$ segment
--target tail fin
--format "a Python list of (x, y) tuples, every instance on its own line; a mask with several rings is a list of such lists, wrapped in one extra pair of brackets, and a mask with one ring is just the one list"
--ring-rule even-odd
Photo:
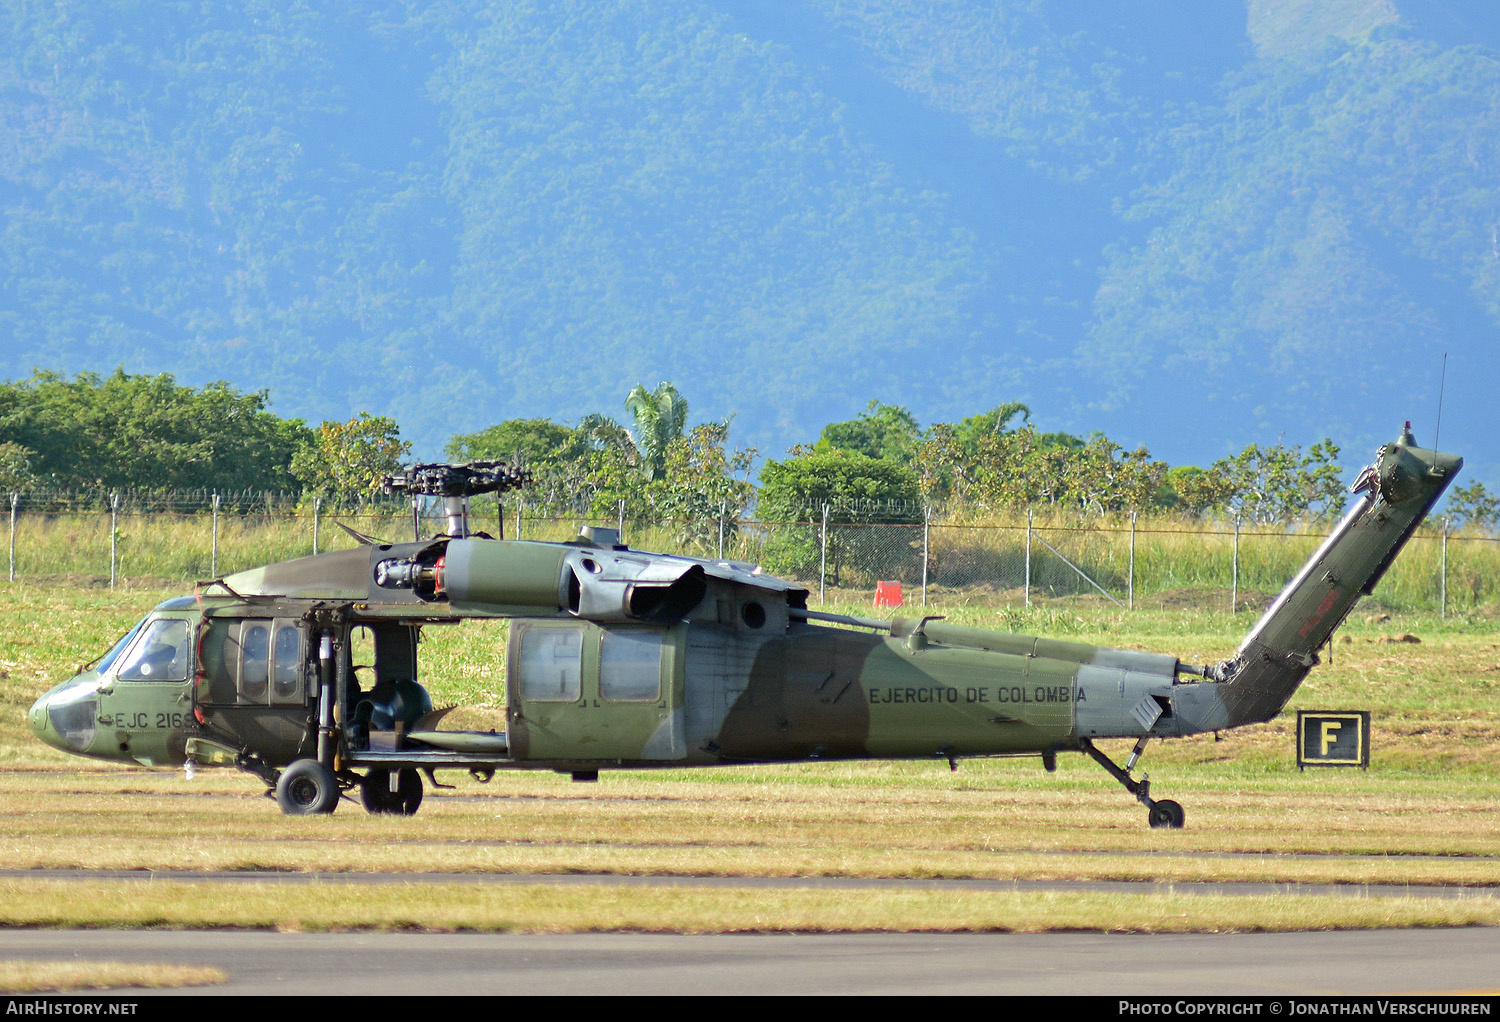
[(1407, 540), (1433, 507), (1463, 463), (1459, 457), (1417, 447), (1408, 424), (1398, 441), (1380, 448), (1375, 463), (1363, 471), (1353, 489), (1361, 498), (1262, 616), (1233, 657), (1208, 671), (1215, 684), (1185, 685), (1174, 694), (1174, 707), (1184, 731), (1202, 731), (1267, 721), (1279, 713), (1318, 658), (1315, 654), (1362, 596), (1371, 593)]

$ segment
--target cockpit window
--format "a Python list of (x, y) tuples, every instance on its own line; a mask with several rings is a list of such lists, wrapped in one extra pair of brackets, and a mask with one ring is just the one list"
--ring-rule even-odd
[(144, 619), (130, 630), (126, 635), (116, 642), (112, 648), (94, 664), (94, 669), (101, 675), (107, 672), (122, 652), (128, 647), (131, 642), (140, 632), (145, 624)]
[(123, 681), (185, 681), (188, 676), (190, 653), (188, 622), (180, 619), (158, 619), (149, 623), (139, 638), (133, 643), (121, 664), (118, 676)]

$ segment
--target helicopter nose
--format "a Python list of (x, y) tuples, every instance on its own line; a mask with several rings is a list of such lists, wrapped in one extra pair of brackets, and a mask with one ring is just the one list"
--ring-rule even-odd
[(50, 692), (38, 698), (32, 705), (28, 713), (28, 723), (31, 730), (36, 737), (50, 745), (56, 745), (55, 736), (49, 736), (47, 709), (50, 697)]
[(92, 743), (97, 727), (98, 700), (94, 682), (75, 678), (49, 691), (35, 701), (28, 712), (28, 725), (37, 738), (48, 745), (69, 752), (85, 752)]

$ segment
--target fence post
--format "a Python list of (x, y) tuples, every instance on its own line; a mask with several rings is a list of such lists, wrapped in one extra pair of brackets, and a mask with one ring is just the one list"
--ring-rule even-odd
[(320, 519), (321, 503), (321, 497), (315, 495), (313, 509), (314, 513), (313, 552), (315, 556), (319, 554)]
[(515, 540), (522, 540), (522, 517), (523, 499), (518, 496), (516, 504), (515, 531)]
[(1128, 572), (1128, 606), (1129, 610), (1134, 610), (1134, 593), (1137, 513), (1132, 511), (1130, 521), (1129, 565)]
[(111, 509), (111, 544), (110, 567), (110, 586), (111, 590), (115, 589), (117, 570), (117, 546), (118, 532), (117, 523), (119, 503), (119, 493), (112, 493), (110, 497)]
[(19, 493), (11, 493), (10, 519), (9, 566), (9, 580), (14, 583), (15, 577), (15, 553), (17, 512)]
[(829, 510), (829, 506), (826, 502), (822, 507), (822, 522), (820, 546), (821, 550), (820, 557), (820, 604), (826, 603), (826, 571), (827, 549), (827, 530)]
[(1239, 556), (1241, 520), (1237, 514), (1234, 519), (1234, 532), (1232, 571), (1231, 614), (1237, 613), (1238, 601), (1237, 597), (1239, 568)]
[(618, 508), (618, 531), (619, 541), (622, 545), (625, 543), (623, 523), (624, 522), (625, 498), (620, 498)]
[(221, 501), (221, 496), (215, 492), (212, 496), (212, 533), (211, 556), (211, 577), (218, 578), (217, 564), (219, 524), (219, 513)]
[(1026, 608), (1031, 606), (1030, 592), (1031, 584), (1031, 551), (1033, 512), (1029, 506), (1027, 512), (1027, 522), (1025, 542), (1025, 562), (1024, 599)]
[(718, 525), (718, 557), (721, 562), (724, 558), (724, 546), (725, 520), (727, 513), (727, 502), (721, 502), (721, 507)]
[(1447, 561), (1448, 529), (1449, 520), (1446, 516), (1442, 521), (1441, 543), (1440, 616), (1446, 619), (1448, 565)]
[(930, 548), (930, 528), (931, 506), (924, 506), (924, 523), (922, 561), (922, 598), (921, 605), (926, 608), (927, 602), (927, 594)]

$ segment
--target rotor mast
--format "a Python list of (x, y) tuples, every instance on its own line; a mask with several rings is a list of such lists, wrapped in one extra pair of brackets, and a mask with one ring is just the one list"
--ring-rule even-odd
[[(480, 461), (463, 464), (428, 463), (416, 465), (384, 478), (383, 489), (387, 493), (407, 492), (411, 497), (415, 521), (420, 496), (440, 496), (444, 498), (448, 538), (469, 539), (469, 497), (491, 491), (499, 495), (529, 483), (532, 477), (529, 471), (506, 462), (494, 461)], [(503, 511), (500, 518), (503, 539)]]

